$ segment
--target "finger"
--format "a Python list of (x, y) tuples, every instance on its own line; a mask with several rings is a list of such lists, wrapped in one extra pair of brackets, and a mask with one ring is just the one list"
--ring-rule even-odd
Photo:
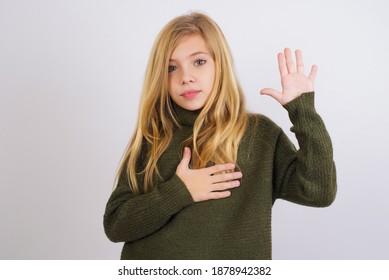
[(282, 94), (278, 91), (274, 89), (270, 88), (265, 88), (260, 91), (261, 96), (262, 95), (266, 95), (270, 96), (275, 99), (280, 103), (282, 104)]
[(234, 170), (235, 168), (235, 164), (231, 163), (226, 163), (228, 164), (221, 164), (212, 166), (205, 169), (208, 174), (208, 175), (212, 175), (217, 173), (229, 170)]
[(222, 191), (238, 187), (240, 186), (240, 181), (238, 180), (234, 180), (236, 181), (225, 182), (221, 183), (213, 184), (210, 188), (211, 191)]
[(295, 52), (296, 58), (297, 72), (303, 74), (304, 74), (304, 67), (302, 54), (301, 50), (296, 50)]
[(215, 199), (219, 199), (226, 198), (230, 196), (231, 196), (231, 192), (229, 191), (224, 191), (220, 192), (212, 192), (208, 194), (206, 199), (205, 200)]
[(284, 51), (286, 61), (286, 65), (289, 73), (294, 73), (296, 72), (295, 68), (295, 64), (294, 64), (290, 49), (288, 48), (287, 47)]
[(318, 71), (318, 67), (317, 65), (313, 65), (311, 69), (311, 71), (308, 77), (310, 80), (314, 81), (316, 77)]
[(286, 64), (285, 57), (283, 53), (279, 53), (277, 56), (278, 61), (278, 65), (281, 78), (282, 77), (288, 74), (288, 70)]
[(211, 177), (211, 181), (213, 184), (218, 183), (230, 181), (242, 178), (243, 174), (240, 172), (236, 172), (232, 173), (228, 173), (217, 175), (215, 175)]
[(185, 146), (184, 151), (183, 157), (182, 159), (180, 163), (179, 162), (179, 167), (187, 169), (189, 169), (189, 165), (191, 157), (191, 152), (190, 148), (186, 147)]

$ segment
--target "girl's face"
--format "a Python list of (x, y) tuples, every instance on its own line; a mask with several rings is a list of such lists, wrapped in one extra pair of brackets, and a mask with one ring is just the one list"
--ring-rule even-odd
[(210, 95), (214, 83), (215, 75), (215, 63), (208, 49), (204, 40), (201, 35), (198, 34), (194, 35), (186, 36), (180, 39), (177, 46), (174, 50), (169, 61), (169, 73), (168, 88), (169, 94), (175, 103), (184, 109), (192, 111), (203, 108)]

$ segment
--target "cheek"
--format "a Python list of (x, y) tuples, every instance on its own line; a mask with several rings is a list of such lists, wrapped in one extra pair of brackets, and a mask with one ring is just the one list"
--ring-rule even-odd
[(210, 88), (211, 87), (212, 88), (215, 81), (215, 69), (213, 68), (212, 70), (211, 68), (207, 76), (208, 80), (208, 84)]
[(176, 100), (179, 90), (177, 87), (177, 85), (174, 80), (174, 78), (169, 78), (168, 83), (168, 93), (170, 97), (174, 100)]
[(173, 85), (173, 79), (170, 77), (169, 76), (168, 83), (168, 90), (170, 95), (171, 93), (174, 89), (172, 88), (174, 88)]

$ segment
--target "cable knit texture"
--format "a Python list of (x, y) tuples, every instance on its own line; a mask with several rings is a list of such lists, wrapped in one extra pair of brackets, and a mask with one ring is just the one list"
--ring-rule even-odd
[(155, 190), (147, 194), (135, 195), (131, 193), (125, 174), (120, 177), (117, 188), (113, 192), (107, 204), (104, 219), (105, 233), (112, 242), (125, 242), (121, 255), (121, 259), (272, 259), (271, 226), (272, 206), (277, 198), (308, 206), (323, 207), (330, 205), (336, 197), (336, 174), (331, 141), (324, 124), (314, 107), (314, 93), (310, 92), (303, 95), (284, 106), (293, 125), (291, 130), (296, 136), (301, 149), (297, 150), (279, 126), (263, 115), (251, 114), (248, 127), (239, 147), (237, 164), (243, 175), (240, 187), (232, 190), (232, 195), (228, 198), (195, 203), (184, 184), (175, 174), (177, 166), (181, 160), (183, 142), (192, 134), (194, 122), (199, 112), (191, 112), (175, 106), (181, 127), (176, 129), (171, 144), (159, 160), (158, 165), (162, 178), (156, 185)]

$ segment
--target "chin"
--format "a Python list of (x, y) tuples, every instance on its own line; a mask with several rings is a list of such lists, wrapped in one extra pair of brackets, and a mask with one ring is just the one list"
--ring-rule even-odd
[(184, 109), (190, 111), (194, 111), (199, 110), (203, 108), (205, 104), (202, 103), (204, 102), (191, 102), (189, 103), (185, 102), (181, 102), (176, 104), (178, 105)]
[(205, 106), (203, 105), (200, 106), (199, 104), (198, 106), (192, 105), (182, 105), (184, 106), (179, 105), (186, 110), (191, 111), (196, 111), (201, 109)]

